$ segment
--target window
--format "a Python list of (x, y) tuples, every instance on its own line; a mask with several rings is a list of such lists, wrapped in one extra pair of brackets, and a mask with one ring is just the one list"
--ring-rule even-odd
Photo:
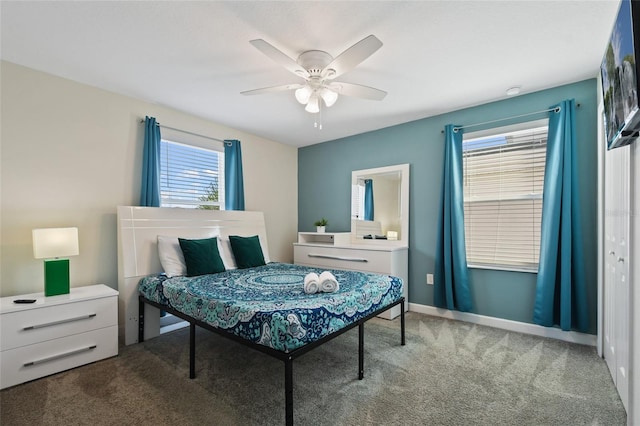
[(492, 129), (491, 133), (475, 132), (465, 136), (463, 141), (464, 207), (465, 233), (468, 266), (536, 272), (538, 267), (543, 188), (544, 179), (548, 120), (525, 123), (526, 129), (520, 124), (518, 131), (513, 128)]
[(161, 207), (181, 207), (220, 210), (224, 210), (224, 156), (222, 144), (218, 150), (175, 142), (162, 139), (160, 153), (161, 161), (161, 174), (160, 178), (161, 192)]
[(352, 205), (351, 218), (354, 219), (364, 219), (364, 193), (365, 191), (364, 180), (358, 178), (357, 184), (352, 185), (352, 194), (351, 207)]

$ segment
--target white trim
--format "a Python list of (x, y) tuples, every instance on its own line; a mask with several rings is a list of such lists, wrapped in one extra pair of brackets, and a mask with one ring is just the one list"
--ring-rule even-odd
[(462, 321), (527, 334), (556, 339), (568, 342), (591, 346), (596, 346), (596, 336), (588, 334), (570, 331), (565, 331), (555, 328), (539, 326), (539, 325), (520, 322), (492, 317), (471, 313), (452, 311), (431, 306), (413, 303), (409, 303), (409, 311), (450, 319)]
[(538, 274), (538, 267), (532, 268), (528, 268), (515, 266), (505, 265), (489, 265), (475, 264), (471, 263), (466, 266), (470, 269), (496, 270), (514, 272), (529, 273)]
[(215, 140), (211, 138), (194, 134), (189, 132), (181, 131), (170, 128), (161, 125), (161, 139), (166, 141), (194, 147), (207, 150), (211, 150), (224, 153), (224, 142)]
[[(597, 136), (597, 218), (597, 323), (597, 351), (598, 355), (604, 358), (604, 344), (603, 340), (604, 326), (604, 298), (605, 244), (604, 229), (605, 207), (604, 203), (605, 189), (605, 169), (606, 139), (603, 120), (597, 119), (597, 126), (598, 131)], [(602, 98), (602, 86), (601, 75), (597, 80), (598, 88), (597, 92), (598, 94), (597, 117), (604, 117), (604, 102)]]
[(542, 118), (544, 119), (531, 120), (509, 125), (497, 127), (492, 127), (482, 130), (471, 132), (465, 132), (464, 137), (465, 141), (474, 139), (478, 139), (489, 136), (500, 136), (506, 133), (510, 133), (523, 130), (535, 130), (544, 127), (548, 127), (549, 118)]

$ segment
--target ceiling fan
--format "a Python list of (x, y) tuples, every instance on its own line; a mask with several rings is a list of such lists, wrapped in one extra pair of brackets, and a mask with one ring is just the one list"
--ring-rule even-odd
[(352, 46), (335, 58), (325, 51), (311, 50), (303, 52), (294, 60), (267, 42), (261, 39), (251, 40), (250, 43), (264, 54), (297, 76), (303, 79), (304, 83), (295, 83), (240, 92), (244, 95), (253, 95), (291, 90), (295, 90), (295, 97), (299, 103), (306, 105), (305, 110), (311, 113), (319, 113), (321, 99), (328, 108), (336, 102), (338, 95), (343, 95), (372, 100), (382, 100), (386, 95), (385, 91), (362, 85), (335, 81), (334, 79), (352, 69), (370, 56), (382, 46), (382, 42), (373, 35), (369, 35)]

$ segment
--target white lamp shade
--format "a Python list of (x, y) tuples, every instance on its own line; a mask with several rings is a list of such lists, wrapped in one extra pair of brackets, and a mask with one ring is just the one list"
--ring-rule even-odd
[(296, 90), (295, 92), (295, 96), (297, 101), (302, 104), (307, 104), (312, 93), (311, 89), (308, 85), (303, 87)]
[(323, 88), (321, 92), (321, 96), (324, 101), (326, 106), (330, 107), (337, 101), (338, 95), (337, 93), (330, 90), (326, 88)]
[(32, 230), (34, 256), (36, 259), (74, 256), (79, 254), (78, 231), (76, 227), (70, 228), (57, 228), (35, 229)]
[(314, 93), (310, 98), (305, 108), (306, 111), (310, 113), (318, 113), (319, 111), (319, 101), (318, 96)]

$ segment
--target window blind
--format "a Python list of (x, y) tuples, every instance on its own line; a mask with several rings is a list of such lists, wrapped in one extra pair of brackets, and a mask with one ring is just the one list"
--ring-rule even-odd
[(364, 220), (364, 193), (365, 189), (364, 186), (364, 182), (359, 180), (357, 184), (353, 185), (352, 184), (351, 204), (352, 208), (351, 215), (352, 219), (357, 219)]
[(161, 191), (161, 206), (166, 207), (181, 207), (224, 210), (224, 154), (218, 151), (166, 140), (162, 140), (160, 153), (161, 157), (161, 173), (160, 177)]
[(467, 261), (470, 266), (490, 267), (502, 269), (537, 270), (539, 255), (540, 233), (547, 136), (547, 127), (537, 127), (528, 129), (463, 140), (464, 212)]

